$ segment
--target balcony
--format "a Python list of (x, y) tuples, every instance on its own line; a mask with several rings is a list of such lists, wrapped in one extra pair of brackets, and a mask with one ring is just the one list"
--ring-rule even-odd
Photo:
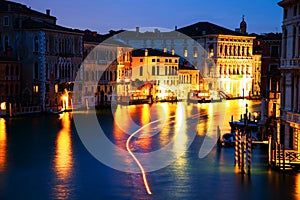
[(287, 111), (284, 111), (282, 115), (282, 119), (284, 119), (290, 122), (300, 124), (300, 113), (295, 113)]
[(281, 67), (286, 68), (290, 68), (299, 67), (300, 65), (300, 58), (293, 58), (291, 59), (282, 59), (281, 62)]

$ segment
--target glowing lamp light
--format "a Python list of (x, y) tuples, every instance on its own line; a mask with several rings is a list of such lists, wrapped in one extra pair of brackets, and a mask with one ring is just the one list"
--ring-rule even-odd
[(2, 110), (6, 110), (6, 103), (4, 102), (3, 101), (0, 105), (0, 109)]

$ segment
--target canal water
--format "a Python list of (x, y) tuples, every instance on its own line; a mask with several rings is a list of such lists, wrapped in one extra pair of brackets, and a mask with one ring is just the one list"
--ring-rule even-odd
[[(226, 101), (226, 115), (220, 117), (223, 110), (219, 108), (217, 103), (209, 104), (161, 103), (151, 105), (133, 105), (126, 108), (133, 122), (138, 125), (144, 125), (156, 119), (164, 118), (165, 122), (161, 126), (144, 128), (140, 134), (140, 138), (134, 138), (131, 142), (130, 147), (134, 153), (145, 153), (160, 149), (165, 146), (173, 140), (173, 148), (167, 153), (174, 154), (184, 150), (180, 157), (166, 167), (148, 172), (146, 176), (153, 195), (148, 195), (145, 189), (141, 173), (122, 172), (111, 168), (100, 162), (88, 152), (80, 138), (73, 120), (76, 111), (59, 115), (52, 115), (30, 116), (7, 119), (0, 119), (0, 199), (115, 199), (119, 200), (128, 199), (181, 199), (300, 199), (300, 174), (295, 173), (283, 174), (268, 169), (266, 148), (259, 146), (254, 147), (253, 152), (252, 171), (251, 175), (241, 175), (234, 165), (234, 149), (213, 147), (204, 158), (199, 158), (199, 150), (204, 142), (209, 130), (216, 131), (216, 126), (220, 126), (222, 134), (230, 131), (229, 122), (232, 114), (237, 121), (240, 114), (245, 113), (245, 105), (249, 104), (249, 112), (260, 111), (260, 103), (243, 100)], [(134, 131), (126, 120), (122, 111), (125, 106), (116, 106), (114, 110), (104, 109), (97, 112), (99, 122), (108, 138), (121, 149), (125, 150), (125, 144), (129, 136), (126, 132)], [(178, 123), (184, 122), (189, 116), (193, 116), (197, 112), (202, 113), (195, 124), (188, 124), (178, 129)], [(146, 170), (154, 164), (141, 156), (140, 161)], [(135, 161), (125, 157), (123, 162), (132, 165)], [(144, 137), (156, 128), (157, 133), (151, 137)], [(89, 111), (81, 111), (80, 115), (89, 115)], [(177, 116), (171, 121), (166, 120), (173, 115)], [(196, 134), (191, 136), (187, 133), (194, 130)], [(185, 149), (188, 145), (190, 137), (193, 137), (189, 147)], [(183, 106), (185, 111), (177, 113)], [(115, 152), (111, 155), (116, 155), (120, 152)], [(177, 138), (175, 134), (181, 134)]]

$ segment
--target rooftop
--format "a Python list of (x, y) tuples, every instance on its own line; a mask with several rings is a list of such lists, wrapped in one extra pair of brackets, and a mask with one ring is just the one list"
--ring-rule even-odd
[(228, 29), (217, 25), (209, 22), (199, 22), (185, 27), (183, 27), (177, 30), (178, 31), (186, 35), (191, 36), (197, 36), (214, 35), (219, 34), (226, 35), (245, 36), (245, 34)]

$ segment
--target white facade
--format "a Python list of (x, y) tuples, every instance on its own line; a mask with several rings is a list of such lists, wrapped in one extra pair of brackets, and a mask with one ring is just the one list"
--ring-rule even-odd
[(284, 0), (278, 3), (284, 9), (283, 24), (282, 29), (283, 29), (281, 65), (280, 68), (282, 77), (281, 80), (281, 118), (280, 139), (283, 144), (284, 142), (285, 148), (292, 149), (300, 152), (300, 141), (299, 143), (300, 135), (300, 25), (300, 2), (293, 0)]

